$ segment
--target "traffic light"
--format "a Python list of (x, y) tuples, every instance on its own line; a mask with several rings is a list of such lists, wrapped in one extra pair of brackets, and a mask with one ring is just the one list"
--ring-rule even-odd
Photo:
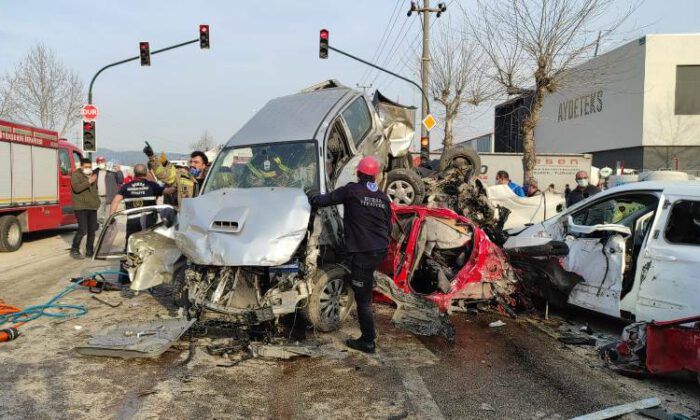
[(95, 130), (95, 121), (83, 121), (83, 150), (85, 151), (92, 152), (96, 151)]
[(139, 44), (140, 56), (140, 60), (141, 66), (149, 66), (151, 65), (150, 58), (150, 50), (149, 43), (147, 42), (140, 42)]
[(203, 49), (209, 49), (210, 47), (209, 29), (209, 25), (199, 25), (199, 34), (200, 48)]
[(323, 28), (320, 32), (320, 44), (319, 57), (322, 59), (327, 59), (328, 57), (328, 52), (329, 34), (328, 30), (324, 29)]

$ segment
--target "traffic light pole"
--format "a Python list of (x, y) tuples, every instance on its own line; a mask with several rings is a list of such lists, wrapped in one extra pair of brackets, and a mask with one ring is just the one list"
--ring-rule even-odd
[[(426, 106), (427, 116), (430, 112), (429, 105), (429, 101), (425, 90), (416, 82), (398, 74), (365, 60), (338, 49), (328, 44), (328, 49), (355, 60), (396, 77), (409, 83), (415, 87), (421, 92), (423, 101)], [(427, 164), (429, 160), (429, 142), (425, 143), (425, 145), (421, 138), (421, 149), (420, 154), (421, 164)]]
[[(90, 83), (88, 93), (88, 104), (92, 104), (93, 95), (92, 94), (93, 86), (98, 76), (104, 71), (110, 68), (133, 61), (140, 59), (140, 56), (136, 56), (109, 64), (100, 69), (93, 77)], [(193, 40), (174, 45), (150, 52), (150, 55), (152, 55), (188, 45), (199, 42), (201, 40), (198, 38)]]

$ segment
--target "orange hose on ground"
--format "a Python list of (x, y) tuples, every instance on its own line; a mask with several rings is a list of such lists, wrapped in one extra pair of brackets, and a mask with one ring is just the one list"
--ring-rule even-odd
[[(5, 303), (4, 300), (0, 299), (0, 315), (6, 315), (14, 313), (20, 312), (23, 310), (22, 309), (16, 306), (8, 304)], [(22, 322), (11, 326), (10, 328), (16, 328), (24, 324), (26, 322)]]

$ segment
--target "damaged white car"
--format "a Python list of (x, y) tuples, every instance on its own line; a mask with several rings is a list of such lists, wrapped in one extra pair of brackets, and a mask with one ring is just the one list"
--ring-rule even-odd
[(504, 246), (515, 269), (519, 272), (522, 285), (552, 303), (566, 303), (618, 318), (640, 321), (663, 321), (695, 316), (700, 313), (700, 182), (639, 182), (610, 189), (582, 201), (554, 217), (510, 236)]
[[(117, 213), (110, 218), (98, 241), (97, 259), (124, 258), (133, 290), (144, 290), (162, 283), (173, 283), (177, 300), (193, 317), (220, 318), (251, 325), (272, 321), (301, 309), (317, 330), (333, 331), (348, 314), (354, 302), (351, 291), (345, 282), (346, 270), (342, 265), (342, 206), (326, 208), (313, 213), (308, 203), (307, 194), (325, 193), (354, 179), (357, 164), (364, 155), (375, 155), (381, 163), (385, 182), (408, 176), (418, 177), (406, 171), (393, 174), (389, 171), (408, 165), (408, 149), (413, 138), (412, 109), (390, 102), (377, 94), (372, 104), (359, 92), (330, 80), (295, 94), (271, 100), (227, 142), (210, 169), (199, 197), (183, 200), (177, 220), (171, 215), (162, 215), (164, 207), (146, 207)], [(162, 219), (157, 225), (131, 236), (126, 249), (121, 218), (135, 218), (160, 211)]]

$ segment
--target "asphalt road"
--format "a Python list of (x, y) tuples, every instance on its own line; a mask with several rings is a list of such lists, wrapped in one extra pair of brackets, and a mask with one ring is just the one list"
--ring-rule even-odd
[[(117, 292), (103, 293), (103, 298), (122, 305), (114, 310), (90, 298), (88, 292), (80, 291), (68, 295), (63, 302), (87, 305), (88, 315), (66, 321), (43, 318), (21, 328), (25, 335), (14, 341), (0, 344), (0, 418), (395, 418), (506, 418), (511, 419), (566, 418), (656, 395), (667, 409), (700, 419), (700, 387), (693, 382), (680, 379), (633, 380), (611, 372), (598, 360), (592, 348), (562, 345), (550, 336), (556, 328), (528, 318), (502, 318), (495, 314), (455, 315), (456, 340), (453, 344), (436, 337), (416, 337), (391, 325), (391, 307), (378, 308), (378, 354), (370, 355), (345, 350), (342, 340), (358, 332), (353, 321), (347, 322), (341, 331), (331, 334), (306, 333), (308, 341), (323, 344), (324, 356), (287, 360), (250, 359), (232, 367), (220, 367), (230, 361), (206, 354), (198, 345), (188, 363), (188, 344), (179, 344), (156, 360), (128, 360), (80, 356), (72, 349), (106, 327), (129, 321), (170, 317), (172, 313), (148, 293), (128, 298)], [(72, 260), (66, 254), (72, 231), (58, 231), (32, 238), (18, 252), (0, 255), (0, 299), (22, 307), (44, 302), (67, 285), (70, 277), (97, 270), (90, 262)], [(507, 325), (490, 329), (488, 323), (501, 318)]]

